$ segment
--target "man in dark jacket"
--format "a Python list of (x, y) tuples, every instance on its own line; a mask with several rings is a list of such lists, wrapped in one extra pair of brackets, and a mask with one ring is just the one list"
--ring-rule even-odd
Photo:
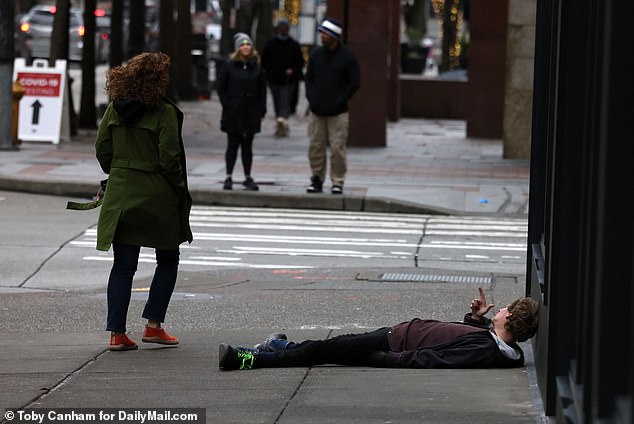
[(342, 29), (340, 23), (333, 19), (326, 19), (319, 27), (323, 46), (317, 48), (310, 56), (305, 77), (306, 93), (311, 114), (308, 128), (309, 144), (309, 160), (312, 173), (310, 186), (306, 189), (308, 193), (322, 193), (326, 172), (326, 150), (329, 145), (331, 153), (330, 174), (332, 184), (331, 193), (342, 194), (347, 167), (346, 157), (349, 121), (348, 114), (348, 102), (360, 86), (360, 74), (359, 65), (353, 54), (341, 43)]
[(502, 368), (523, 366), (524, 356), (517, 342), (526, 340), (534, 335), (537, 330), (539, 311), (539, 304), (531, 298), (518, 299), (498, 311), (491, 320), (483, 316), (493, 308), (494, 304), (487, 304), (484, 293), (480, 287), (480, 297), (471, 301), (471, 312), (465, 315), (463, 322), (446, 322), (416, 319), (389, 327), (384, 327), (368, 333), (344, 335), (325, 340), (308, 340), (298, 344), (288, 341), (284, 334), (271, 334), (266, 341), (250, 349), (221, 344), (219, 350), (219, 367), (224, 370), (281, 367), (308, 366), (326, 364), (396, 368)]
[(275, 136), (284, 137), (288, 135), (289, 129), (288, 119), (296, 110), (298, 84), (301, 78), (304, 64), (304, 59), (299, 43), (289, 35), (289, 21), (281, 18), (277, 25), (277, 33), (275, 37), (267, 42), (262, 53), (261, 63), (273, 97), (276, 119), (276, 129)]

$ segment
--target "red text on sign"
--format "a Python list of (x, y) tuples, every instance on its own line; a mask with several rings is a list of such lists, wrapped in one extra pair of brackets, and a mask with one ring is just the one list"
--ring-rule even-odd
[(60, 96), (61, 74), (46, 74), (40, 73), (18, 72), (17, 77), (18, 80), (25, 90), (25, 95), (28, 96), (52, 97), (56, 97)]

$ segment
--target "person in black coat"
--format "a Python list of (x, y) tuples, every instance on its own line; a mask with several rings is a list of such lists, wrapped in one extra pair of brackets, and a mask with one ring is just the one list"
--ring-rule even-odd
[(275, 136), (284, 137), (288, 135), (289, 129), (288, 119), (295, 111), (298, 97), (297, 93), (299, 82), (302, 77), (302, 72), (304, 64), (304, 59), (299, 43), (289, 35), (289, 21), (281, 18), (277, 25), (277, 33), (275, 37), (267, 42), (262, 52), (262, 65), (273, 97), (276, 119), (276, 129)]
[(261, 120), (266, 114), (266, 85), (263, 71), (259, 63), (259, 54), (254, 50), (252, 40), (247, 34), (237, 33), (234, 37), (235, 51), (221, 69), (217, 79), (217, 91), (222, 107), (221, 130), (227, 134), (227, 147), (225, 155), (226, 169), (226, 178), (222, 189), (231, 190), (233, 185), (232, 174), (237, 158), (237, 153), (240, 148), (245, 179), (243, 185), (248, 190), (257, 191), (259, 188), (251, 176), (251, 171), (253, 156), (252, 150), (254, 135), (261, 131)]
[(327, 340), (308, 340), (301, 343), (294, 343), (287, 340), (284, 334), (276, 333), (269, 336), (266, 341), (257, 345), (252, 349), (221, 344), (219, 348), (219, 367), (223, 370), (246, 370), (256, 368), (308, 366), (326, 364), (396, 368), (500, 368), (519, 367), (524, 364), (524, 354), (517, 342), (525, 341), (536, 333), (539, 319), (539, 303), (530, 298), (522, 298), (499, 310), (491, 320), (483, 316), (493, 308), (494, 304), (487, 304), (483, 289), (479, 288), (480, 297), (472, 300), (470, 313), (466, 314), (462, 322), (446, 322), (416, 319), (362, 334), (341, 335)]

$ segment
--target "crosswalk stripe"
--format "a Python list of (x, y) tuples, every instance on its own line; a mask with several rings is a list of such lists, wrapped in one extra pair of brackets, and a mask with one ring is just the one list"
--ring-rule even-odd
[(286, 225), (247, 224), (219, 224), (206, 222), (202, 223), (194, 221), (190, 221), (190, 225), (195, 228), (197, 227), (236, 228), (259, 230), (267, 230), (271, 229), (275, 230), (298, 231), (338, 232), (376, 233), (385, 234), (420, 234), (422, 231), (422, 227), (409, 230), (405, 229), (379, 228), (368, 228), (329, 226)]
[[(333, 258), (332, 265), (353, 264), (361, 267), (374, 260), (401, 261), (453, 260), (519, 264), (525, 258), (527, 234), (527, 220), (509, 218), (437, 216), (402, 214), (388, 214), (307, 210), (212, 207), (194, 206), (189, 222), (194, 232), (194, 243), (181, 245), (181, 266), (224, 268), (300, 269), (314, 268), (310, 258)], [(69, 245), (79, 248), (94, 248), (96, 241), (96, 228), (91, 228)], [(155, 263), (155, 255), (152, 250), (142, 249), (139, 262)], [(105, 254), (83, 256), (86, 261), (112, 261), (112, 252)]]

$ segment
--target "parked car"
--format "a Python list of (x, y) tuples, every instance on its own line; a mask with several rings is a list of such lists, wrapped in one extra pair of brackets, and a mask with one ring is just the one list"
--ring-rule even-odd
[[(48, 58), (50, 54), (51, 40), (53, 29), (53, 23), (56, 11), (56, 6), (36, 5), (25, 15), (21, 19), (18, 25), (16, 39), (16, 55), (25, 58), (29, 61), (34, 58)], [(69, 61), (82, 61), (83, 38), (85, 34), (85, 28), (83, 18), (83, 11), (71, 7), (70, 11), (69, 34)], [(99, 30), (99, 20), (102, 16), (97, 16), (97, 27), (95, 38), (96, 61), (105, 62), (108, 56), (106, 43), (109, 43), (109, 33), (104, 37)], [(104, 11), (98, 11), (100, 15)]]
[(107, 63), (109, 58), (110, 44), (111, 24), (111, 15), (106, 11), (102, 9), (98, 9), (95, 11), (96, 21), (96, 41), (95, 45), (96, 55), (96, 59), (98, 63)]

